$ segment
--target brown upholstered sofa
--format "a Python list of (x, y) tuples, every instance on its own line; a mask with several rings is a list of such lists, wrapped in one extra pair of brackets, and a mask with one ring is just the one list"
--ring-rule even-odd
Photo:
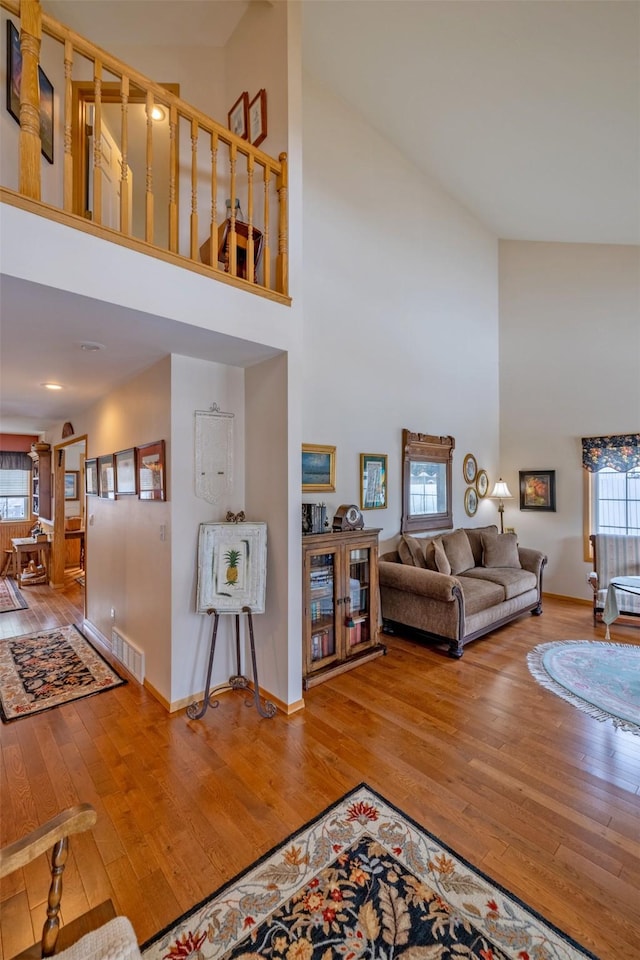
[(379, 579), (383, 625), (386, 632), (417, 632), (427, 637), (447, 642), (451, 656), (461, 657), (464, 645), (529, 611), (536, 615), (541, 614), (542, 574), (547, 557), (539, 551), (518, 547), (515, 534), (499, 534), (496, 525), (480, 528), (463, 528), (435, 537), (417, 538), (403, 535), (396, 551), (383, 554), (379, 562)]

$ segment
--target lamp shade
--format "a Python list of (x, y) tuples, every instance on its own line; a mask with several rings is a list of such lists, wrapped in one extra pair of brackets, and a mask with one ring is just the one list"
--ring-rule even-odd
[(513, 498), (505, 481), (504, 482), (501, 477), (495, 484), (493, 490), (489, 496), (496, 499), (511, 499)]

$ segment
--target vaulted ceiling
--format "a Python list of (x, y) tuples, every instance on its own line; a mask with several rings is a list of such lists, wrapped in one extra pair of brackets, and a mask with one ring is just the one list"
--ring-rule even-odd
[[(640, 2), (633, 0), (344, 0), (302, 0), (304, 69), (355, 109), (499, 237), (586, 243), (640, 243)], [(124, 44), (223, 47), (250, 2), (269, 3), (281, 0), (82, 0), (43, 0), (44, 9), (109, 50)], [(101, 357), (105, 367), (94, 386), (94, 399), (115, 381), (168, 351), (167, 331), (160, 325), (127, 351), (127, 320), (121, 318), (123, 342)], [(3, 284), (2, 319), (5, 334), (17, 308), (11, 298), (21, 292), (18, 284)], [(202, 356), (201, 332), (186, 328), (174, 337), (177, 352), (189, 353), (190, 336)], [(61, 324), (77, 314), (76, 307), (49, 296), (44, 311), (59, 310)], [(42, 429), (61, 414), (41, 397), (39, 411), (31, 411)], [(2, 400), (6, 411), (20, 408), (20, 395), (11, 395), (4, 379)], [(3, 336), (5, 345), (34, 359), (33, 340), (22, 347)], [(57, 350), (56, 342), (39, 343), (42, 365)], [(91, 378), (84, 393), (78, 392), (78, 408), (91, 400)]]

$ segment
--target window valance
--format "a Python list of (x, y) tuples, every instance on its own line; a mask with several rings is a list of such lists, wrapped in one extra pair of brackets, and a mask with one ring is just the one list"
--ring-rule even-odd
[(582, 438), (582, 464), (587, 471), (595, 473), (606, 467), (622, 472), (627, 472), (633, 468), (640, 467), (640, 434), (638, 434)]
[(4, 451), (0, 451), (0, 469), (9, 470), (19, 470), (30, 471), (32, 467), (32, 461), (28, 454), (23, 452)]

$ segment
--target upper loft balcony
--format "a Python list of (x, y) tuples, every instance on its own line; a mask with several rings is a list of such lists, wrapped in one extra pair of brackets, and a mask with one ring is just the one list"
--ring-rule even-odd
[(2, 201), (277, 302), (290, 306), (288, 287), (287, 154), (281, 151), (277, 159), (259, 149), (267, 133), (267, 96), (265, 90), (242, 94), (229, 110), (226, 124), (216, 121), (181, 98), (179, 82), (157, 83), (47, 14), (38, 0), (0, 0), (7, 22), (6, 88), (8, 113), (4, 117), (0, 197)]

